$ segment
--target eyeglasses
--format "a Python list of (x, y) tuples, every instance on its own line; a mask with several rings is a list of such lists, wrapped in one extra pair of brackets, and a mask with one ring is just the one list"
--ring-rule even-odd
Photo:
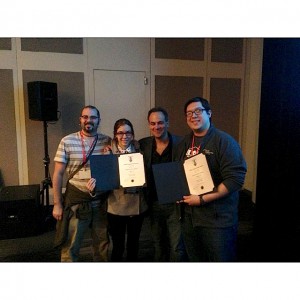
[(123, 135), (126, 135), (126, 137), (129, 137), (133, 135), (132, 132), (117, 132), (116, 135), (120, 137), (123, 137)]
[(188, 111), (185, 113), (186, 117), (192, 117), (194, 113), (197, 117), (198, 116), (203, 114), (203, 110), (204, 111), (207, 109), (197, 108), (193, 111)]
[(90, 119), (94, 121), (94, 120), (98, 119), (98, 116), (94, 116), (83, 115), (80, 117), (84, 119), (85, 120), (86, 120)]

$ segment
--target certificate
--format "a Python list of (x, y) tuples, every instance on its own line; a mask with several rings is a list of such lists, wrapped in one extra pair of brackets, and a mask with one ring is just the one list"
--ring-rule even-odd
[(192, 194), (197, 195), (204, 194), (213, 190), (214, 186), (205, 155), (199, 154), (188, 159), (183, 163), (179, 161), (152, 165), (153, 172), (159, 204), (174, 203), (179, 200), (184, 196)]
[(190, 194), (197, 195), (204, 194), (213, 190), (214, 186), (209, 168), (207, 162), (206, 158), (204, 154), (200, 153), (185, 160), (184, 164), (183, 164), (188, 185)]
[(130, 153), (128, 154), (124, 154), (120, 155), (118, 159), (119, 167), (120, 181), (120, 185), (125, 188), (126, 187), (143, 186), (145, 183), (145, 177), (144, 164), (143, 155), (140, 153)]
[(112, 154), (106, 155), (93, 155), (90, 157), (90, 161), (91, 177), (96, 179), (96, 191), (106, 191), (120, 188), (120, 186), (125, 187), (143, 186), (145, 183), (145, 176), (143, 156), (141, 153), (133, 153), (129, 154), (114, 155)]

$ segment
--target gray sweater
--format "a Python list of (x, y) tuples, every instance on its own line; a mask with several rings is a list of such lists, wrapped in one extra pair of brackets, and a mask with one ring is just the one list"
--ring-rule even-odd
[[(236, 140), (228, 134), (218, 129), (211, 125), (201, 144), (201, 153), (205, 154), (215, 187), (223, 183), (229, 191), (229, 195), (206, 204), (203, 206), (185, 207), (185, 212), (191, 214), (194, 226), (200, 226), (216, 228), (219, 227), (229, 227), (238, 223), (238, 209), (239, 191), (243, 186), (247, 169), (245, 161), (240, 147)], [(186, 157), (186, 153), (191, 145), (193, 134), (194, 133), (187, 134), (177, 148), (174, 157), (174, 161), (184, 161)]]

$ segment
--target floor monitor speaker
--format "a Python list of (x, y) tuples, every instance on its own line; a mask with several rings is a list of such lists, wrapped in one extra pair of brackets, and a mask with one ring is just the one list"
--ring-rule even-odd
[(40, 200), (40, 184), (35, 184), (33, 185), (7, 186), (2, 188), (0, 192), (0, 239), (7, 239), (24, 237), (39, 234), (42, 228), (41, 224), (42, 218), (42, 206)]

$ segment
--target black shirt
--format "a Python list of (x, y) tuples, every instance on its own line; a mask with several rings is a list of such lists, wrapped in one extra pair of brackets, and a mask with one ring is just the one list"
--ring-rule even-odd
[[(172, 160), (172, 139), (171, 135), (168, 134), (169, 138), (169, 143), (162, 153), (163, 154), (159, 154), (156, 150), (156, 141), (154, 140), (152, 151), (151, 160), (151, 165), (169, 162), (173, 161)], [(151, 170), (151, 180), (149, 186), (148, 184), (150, 199), (151, 202), (158, 201), (156, 189), (155, 184), (154, 177), (152, 169)]]

